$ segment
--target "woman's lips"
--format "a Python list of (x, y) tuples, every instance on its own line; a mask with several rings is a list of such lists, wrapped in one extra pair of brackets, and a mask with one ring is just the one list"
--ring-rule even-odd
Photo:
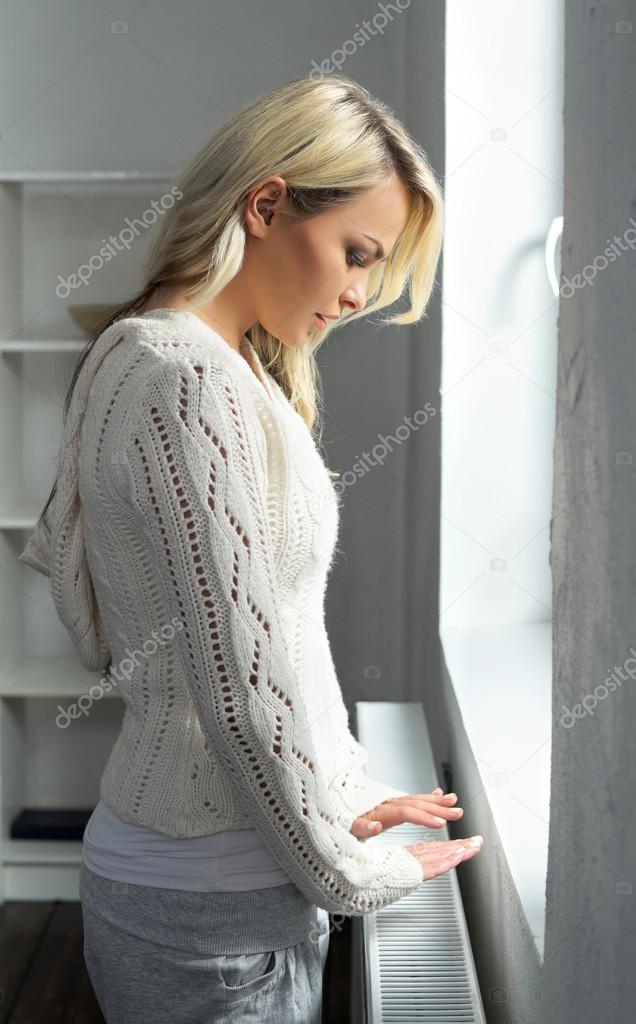
[(319, 313), (315, 313), (314, 315), (320, 329), (326, 329), (326, 322), (324, 318)]

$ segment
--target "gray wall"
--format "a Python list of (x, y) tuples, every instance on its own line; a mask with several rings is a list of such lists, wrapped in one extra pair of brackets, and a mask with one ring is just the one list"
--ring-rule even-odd
[[(342, 473), (352, 469), (364, 451), (372, 455), (373, 466), (351, 486), (345, 486), (338, 558), (333, 570), (327, 602), (327, 627), (347, 706), (352, 714), (356, 700), (420, 700), (437, 688), (440, 668), (438, 629), (439, 558), (441, 285), (442, 267), (440, 262), (437, 287), (426, 318), (413, 327), (385, 328), (376, 325), (379, 315), (333, 336), (318, 356), (323, 372), (326, 412), (324, 438), (330, 467)], [(394, 23), (375, 55), (361, 53), (361, 64), (343, 68), (366, 87), (381, 94), (425, 150), (440, 180), (444, 178), (444, 4), (413, 3)], [(435, 408), (428, 421), (402, 441), (386, 442), (392, 449), (383, 456), (373, 448), (428, 402)], [(381, 84), (373, 67), (378, 57), (382, 64)], [(376, 8), (366, 3), (362, 9), (370, 16)]]
[[(273, 85), (322, 67), (325, 73), (339, 68), (385, 100), (424, 146), (440, 179), (444, 174), (444, 5), (432, 0), (398, 5), (360, 0), (353, 4), (307, 0), (237, 0), (202, 4), (189, 0), (177, 5), (166, 0), (118, 4), (115, 14), (102, 5), (62, 0), (53, 7), (42, 0), (12, 1), (5, 16), (12, 29), (0, 42), (0, 169), (140, 169), (175, 174), (222, 120), (236, 108)], [(352, 713), (356, 699), (421, 699), (423, 678), (433, 688), (439, 676), (437, 625), (439, 541), (439, 444), (440, 306), (438, 290), (428, 317), (416, 328), (381, 329), (368, 322), (337, 334), (319, 356), (324, 378), (327, 419), (324, 433), (329, 466), (343, 473), (409, 415), (430, 401), (438, 413), (345, 492), (339, 557), (331, 578), (327, 601), (327, 625), (346, 703)], [(104, 272), (75, 301), (108, 302)], [(38, 298), (25, 306), (24, 319), (31, 319), (45, 303)], [(115, 284), (126, 295), (137, 283), (122, 274)], [(78, 263), (74, 253), (54, 269), (66, 273)], [(99, 237), (107, 232), (102, 210), (94, 225)], [(366, 43), (354, 34), (366, 22)]]
[[(636, 302), (634, 245), (636, 241), (636, 123), (633, 106), (636, 93), (636, 1), (627, 0), (612, 11), (604, 5), (566, 1), (566, 18), (565, 151), (565, 224), (561, 270), (569, 282), (587, 266), (588, 285), (562, 290), (559, 338), (559, 367), (552, 532), (554, 612), (554, 661), (552, 782), (547, 906), (544, 1020), (567, 1022), (628, 1021), (636, 1016), (636, 815), (635, 700), (636, 588), (634, 528), (636, 503)], [(614, 236), (619, 254), (609, 263), (605, 251)], [(616, 665), (620, 684), (603, 688)], [(576, 720), (565, 714), (587, 699)]]

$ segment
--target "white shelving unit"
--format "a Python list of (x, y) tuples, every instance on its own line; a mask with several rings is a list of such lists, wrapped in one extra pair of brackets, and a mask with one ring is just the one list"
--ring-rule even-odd
[[(85, 670), (56, 612), (47, 579), (17, 559), (47, 499), (55, 477), (66, 393), (76, 364), (88, 340), (68, 313), (69, 305), (119, 303), (138, 289), (139, 270), (153, 227), (140, 218), (169, 190), (172, 178), (151, 172), (113, 171), (0, 173), (0, 527), (0, 900), (77, 899), (81, 841), (10, 839), (11, 822), (22, 809), (93, 809), (99, 798), (99, 779), (120, 728), (123, 709), (115, 688), (92, 702), (87, 712), (71, 720), (61, 713), (100, 680), (100, 674)], [(57, 287), (82, 265), (91, 266), (87, 281), (60, 299)], [(113, 256), (100, 259), (100, 248), (114, 237)], [(135, 234), (127, 247), (122, 238)]]

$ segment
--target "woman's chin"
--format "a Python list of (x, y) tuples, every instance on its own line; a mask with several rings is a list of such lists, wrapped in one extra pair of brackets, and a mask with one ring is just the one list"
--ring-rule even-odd
[(309, 341), (313, 339), (320, 334), (315, 328), (310, 328), (304, 332), (292, 335), (286, 334), (284, 337), (279, 334), (274, 336), (282, 345), (291, 350), (299, 349), (307, 345)]

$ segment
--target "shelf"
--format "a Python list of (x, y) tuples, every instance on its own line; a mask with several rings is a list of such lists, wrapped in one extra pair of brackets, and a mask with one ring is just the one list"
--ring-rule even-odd
[[(77, 900), (82, 843), (76, 839), (9, 838), (10, 823), (23, 808), (91, 807), (99, 800), (99, 779), (122, 727), (125, 709), (114, 663), (111, 672), (86, 670), (63, 625), (51, 596), (50, 581), (18, 558), (40, 517), (58, 460), (65, 402), (73, 366), (89, 349), (94, 336), (77, 323), (71, 310), (73, 303), (115, 308), (134, 285), (151, 243), (156, 217), (144, 213), (164, 192), (169, 196), (179, 174), (147, 169), (45, 169), (0, 170), (0, 230), (5, 244), (0, 251), (0, 472), (3, 485), (0, 501), (0, 773), (0, 908), (6, 900)], [(55, 286), (89, 261), (90, 281), (84, 276), (82, 290)], [(120, 236), (128, 224), (126, 235), (134, 228), (134, 242), (101, 252), (107, 236)]]
[(0, 184), (9, 183), (25, 184), (36, 183), (105, 183), (113, 182), (119, 184), (142, 182), (167, 181), (173, 181), (173, 176), (151, 171), (130, 171), (120, 170), (100, 171), (80, 170), (76, 171), (48, 170), (37, 171), (29, 170), (20, 170), (16, 171), (0, 171)]
[(66, 865), (79, 866), (81, 859), (81, 841), (75, 840), (26, 840), (2, 839), (2, 860), (3, 864), (26, 865)]
[[(103, 674), (99, 672), (91, 672), (84, 668), (78, 656), (71, 654), (67, 656), (47, 657), (26, 657), (13, 669), (0, 677), (0, 697), (38, 698), (59, 699), (78, 697), (89, 692), (91, 686), (98, 685)], [(110, 699), (119, 697), (116, 685), (109, 689), (104, 689), (103, 698)]]
[(44, 502), (27, 501), (19, 504), (15, 503), (11, 506), (0, 507), (0, 530), (30, 530), (34, 529), (42, 509)]
[(14, 354), (44, 352), (54, 354), (65, 352), (82, 352), (90, 338), (67, 339), (63, 338), (43, 339), (16, 339), (0, 340), (0, 354)]

